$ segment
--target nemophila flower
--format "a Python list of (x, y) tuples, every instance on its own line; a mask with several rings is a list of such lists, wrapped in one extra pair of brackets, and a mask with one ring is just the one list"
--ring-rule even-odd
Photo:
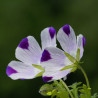
[[(42, 67), (41, 63), (40, 63), (43, 50), (47, 47), (56, 47), (56, 32), (54, 28), (52, 27), (47, 27), (49, 28), (45, 28), (41, 33), (41, 38), (42, 46), (42, 50), (40, 47), (38, 43), (34, 37), (30, 36), (27, 37), (22, 40), (16, 49), (15, 54), (16, 58), (21, 61), (11, 61), (8, 65), (6, 71), (7, 75), (12, 79), (14, 80), (19, 79), (32, 79), (36, 77), (41, 75), (44, 71), (44, 69)], [(44, 80), (46, 80), (46, 82), (50, 79), (52, 78), (50, 77), (51, 78), (44, 77)], [(48, 58), (46, 57), (45, 59), (47, 60)]]
[[(82, 58), (84, 49), (85, 41), (85, 39), (82, 34), (79, 34), (77, 37), (77, 41), (76, 38), (74, 31), (70, 25), (64, 25), (64, 26), (60, 28), (57, 34), (57, 39), (59, 42), (61, 46), (64, 51), (61, 50), (61, 49), (54, 47), (49, 47), (45, 49), (42, 55), (42, 56), (41, 60), (42, 58), (41, 64), (45, 66), (47, 64), (45, 73), (43, 74), (44, 78), (45, 76), (48, 77), (54, 77), (51, 79), (57, 80), (64, 77), (66, 78), (67, 74), (69, 74), (73, 68), (74, 70), (78, 67), (76, 67), (76, 63)], [(47, 60), (42, 60), (47, 57), (48, 56), (49, 56)], [(51, 73), (50, 71), (51, 69)]]

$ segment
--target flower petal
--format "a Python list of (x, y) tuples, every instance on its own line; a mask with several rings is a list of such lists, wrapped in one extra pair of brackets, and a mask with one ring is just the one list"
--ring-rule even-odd
[(45, 67), (46, 68), (47, 66), (47, 71), (49, 66), (50, 69), (48, 70), (61, 70), (59, 69), (65, 66), (66, 57), (63, 51), (58, 48), (54, 47), (49, 47), (45, 49), (42, 54), (41, 61), (41, 65)]
[(44, 29), (41, 33), (41, 38), (42, 46), (42, 50), (43, 50), (47, 47), (53, 46), (51, 47), (56, 47), (56, 30), (52, 27), (48, 27)]
[(48, 76), (44, 76), (43, 79), (44, 82), (48, 82), (48, 81), (52, 80), (53, 77), (48, 77), (50, 76), (46, 77)]
[(80, 33), (77, 37), (77, 48), (80, 48), (80, 60), (82, 58), (84, 50), (85, 40), (84, 36), (81, 34)]
[(57, 36), (57, 39), (59, 42), (62, 48), (65, 52), (70, 53), (70, 51), (76, 51), (76, 37), (74, 31), (70, 25), (65, 25), (61, 28), (60, 27), (60, 31), (59, 29)]
[(34, 37), (30, 36), (28, 36), (28, 37), (23, 39), (18, 46), (16, 50), (16, 58), (23, 62), (27, 64), (37, 64), (38, 65), (39, 64), (42, 52), (40, 47), (38, 43), (37, 42)]
[(27, 65), (21, 62), (15, 61), (11, 61), (7, 67), (6, 72), (7, 75), (14, 80), (19, 79), (30, 79), (35, 78), (36, 75), (40, 72), (42, 71), (38, 69), (37, 69), (32, 66)]
[(58, 80), (65, 77), (70, 73), (71, 69), (66, 69), (68, 70), (60, 71), (51, 71), (53, 72), (49, 71), (46, 71), (43, 75), (43, 81), (48, 82), (55, 80)]

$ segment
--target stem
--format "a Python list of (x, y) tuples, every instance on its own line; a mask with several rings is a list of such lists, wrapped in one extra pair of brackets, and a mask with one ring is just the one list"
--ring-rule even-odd
[(65, 82), (61, 79), (60, 80), (60, 81), (68, 92), (70, 94), (71, 98), (74, 98), (68, 87)]
[(86, 81), (88, 88), (90, 88), (89, 81), (87, 75), (84, 70), (79, 64), (78, 67), (82, 72), (83, 73), (86, 80)]

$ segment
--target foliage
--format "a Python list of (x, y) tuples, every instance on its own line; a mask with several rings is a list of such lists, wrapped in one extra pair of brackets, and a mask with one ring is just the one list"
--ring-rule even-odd
[(84, 83), (82, 87), (79, 91), (81, 92), (80, 97), (81, 98), (91, 98), (91, 88), (88, 88)]
[(73, 64), (66, 66), (59, 71), (62, 71), (68, 69), (72, 69), (71, 72), (73, 72), (77, 70), (79, 61), (80, 59), (80, 49), (78, 47), (77, 51), (76, 58), (72, 56), (66, 52), (64, 52), (66, 56)]
[(71, 88), (71, 92), (72, 92), (75, 98), (78, 98), (78, 89), (81, 87), (77, 87), (83, 82), (77, 82), (79, 83), (75, 83), (69, 86)]
[[(62, 83), (58, 81), (54, 81), (54, 83), (50, 84), (46, 84), (41, 87), (39, 92), (40, 92), (41, 95), (46, 96), (51, 96), (51, 98), (71, 98), (68, 91), (66, 89)], [(73, 84), (69, 86), (68, 86), (70, 90), (70, 91), (74, 97), (75, 98), (97, 98), (98, 96), (98, 95), (96, 92), (92, 97), (91, 94), (91, 89), (89, 88), (84, 84), (82, 86), (82, 82), (78, 82)]]
[(51, 96), (51, 98), (55, 98), (53, 97), (60, 98), (65, 98), (63, 97), (68, 98), (70, 98), (68, 94), (68, 93), (64, 87), (61, 83), (61, 82), (56, 81), (55, 80), (53, 84), (46, 84), (41, 87), (39, 92), (40, 92), (41, 95), (47, 96)]
[(98, 93), (96, 93), (90, 98), (98, 98)]

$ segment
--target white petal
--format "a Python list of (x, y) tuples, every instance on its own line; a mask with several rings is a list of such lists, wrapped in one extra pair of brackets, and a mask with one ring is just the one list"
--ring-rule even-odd
[[(59, 70), (63, 67), (65, 66), (66, 62), (66, 57), (63, 51), (58, 48), (54, 47), (49, 47), (45, 49), (42, 55), (41, 60), (41, 65), (48, 69), (51, 70)], [(49, 68), (50, 68), (51, 69), (49, 69)]]
[(39, 64), (40, 62), (40, 60), (42, 53), (41, 49), (39, 45), (35, 39), (35, 38), (31, 36), (27, 36), (29, 37), (23, 39), (20, 43), (16, 50), (16, 54), (15, 52), (16, 56), (16, 58), (25, 63), (26, 64)]
[(66, 69), (68, 70), (60, 71), (50, 71), (52, 72), (46, 71), (43, 75), (43, 79), (45, 82), (49, 82), (54, 80), (58, 80), (62, 78), (67, 77), (67, 76), (70, 72), (70, 69)]
[(60, 29), (57, 34), (57, 39), (59, 42), (62, 48), (65, 52), (70, 53), (70, 51), (75, 51), (76, 53), (76, 47), (77, 49), (76, 44), (76, 37), (74, 31), (70, 25), (65, 25), (61, 28)]
[(51, 47), (56, 47), (56, 32), (54, 28), (52, 27), (47, 27), (49, 28), (45, 28), (41, 33), (41, 38), (42, 46), (42, 50), (43, 50), (47, 47), (53, 46)]
[(6, 70), (7, 75), (14, 80), (19, 79), (31, 79), (35, 78), (36, 75), (40, 72), (42, 71), (38, 69), (37, 69), (32, 66), (27, 65), (21, 62), (15, 61), (11, 61), (13, 62), (10, 62)]
[(80, 60), (82, 58), (84, 50), (83, 48), (85, 44), (85, 39), (82, 34), (81, 34), (77, 36), (77, 48), (80, 48)]

